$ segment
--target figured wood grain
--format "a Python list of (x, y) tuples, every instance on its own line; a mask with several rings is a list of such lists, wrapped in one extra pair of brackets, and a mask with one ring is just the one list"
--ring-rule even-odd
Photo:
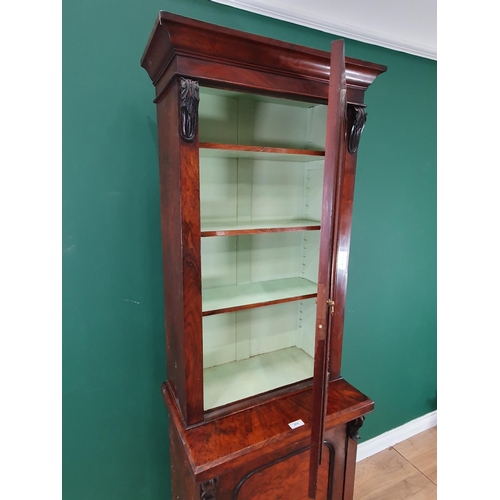
[[(146, 70), (157, 89), (157, 97), (161, 97), (176, 72), (188, 78), (196, 78), (205, 85), (230, 90), (235, 89), (269, 95), (289, 96), (313, 102), (325, 103), (328, 98), (328, 83), (330, 72), (330, 56), (328, 52), (218, 26), (166, 12), (160, 12), (141, 59), (141, 66)], [(385, 66), (350, 58), (346, 58), (346, 69), (349, 101), (362, 103), (364, 92), (380, 73), (387, 71)], [(173, 64), (176, 70), (170, 71)]]
[[(308, 439), (311, 431), (311, 416), (312, 392), (310, 388), (274, 399), (263, 404), (190, 428), (184, 426), (174, 400), (166, 384), (162, 386), (163, 396), (169, 412), (171, 425), (175, 425), (185, 446), (186, 452), (195, 480), (200, 481), (210, 479), (259, 456), (264, 448), (268, 451), (294, 443), (302, 439)], [(373, 410), (373, 402), (343, 379), (339, 379), (329, 383), (329, 395), (325, 424), (328, 428), (343, 424)], [(305, 425), (292, 430), (288, 424), (302, 418)]]
[[(307, 496), (307, 475), (308, 475), (306, 454), (309, 448), (309, 443), (307, 438), (282, 446), (277, 446), (262, 449), (258, 457), (247, 461), (243, 465), (231, 469), (218, 478), (217, 500), (305, 500)], [(342, 477), (343, 471), (345, 432), (345, 424), (327, 429), (325, 435), (325, 460), (319, 471), (320, 490), (318, 500), (341, 500), (343, 487), (342, 481), (336, 480)]]
[[(307, 498), (307, 484), (304, 480), (308, 471), (308, 448), (293, 453), (269, 464), (265, 464), (252, 472), (249, 476), (244, 478), (233, 495), (234, 500), (276, 500), (303, 499)], [(319, 470), (318, 479), (319, 491), (318, 500), (330, 500), (329, 485), (333, 479), (333, 463), (335, 452), (334, 447), (328, 444), (323, 444), (325, 460)]]
[[(177, 402), (185, 419), (187, 411), (186, 389), (187, 377), (184, 355), (185, 343), (184, 326), (184, 281), (182, 235), (182, 217), (180, 197), (180, 170), (179, 165), (180, 157), (178, 139), (174, 134), (163, 134), (159, 143), (160, 211), (161, 215), (162, 249), (164, 280), (164, 302), (167, 370), (168, 378), (173, 388)], [(164, 98), (157, 106), (157, 117), (159, 130), (167, 129), (172, 130), (178, 130), (178, 97), (175, 86), (171, 86), (171, 92), (166, 93)]]
[[(317, 150), (297, 149), (276, 147), (258, 146), (254, 146), (231, 144), (226, 144), (203, 142), (199, 142), (200, 149), (216, 150), (220, 152), (225, 152), (224, 157), (247, 158), (256, 158), (277, 159), (275, 160), (285, 159), (288, 161), (316, 161), (320, 157), (326, 155), (324, 151)], [(201, 151), (200, 155), (209, 153)]]
[[(199, 313), (202, 304), (201, 287), (200, 205), (199, 164), (198, 134), (197, 130), (194, 139), (191, 143), (178, 138), (180, 181), (180, 197), (182, 228), (181, 234), (182, 246), (183, 292), (184, 340), (184, 350), (182, 354), (185, 364), (186, 376), (186, 413), (185, 418), (188, 425), (203, 421), (203, 407), (201, 402), (203, 398), (203, 369), (198, 360), (203, 356), (202, 337), (202, 319)], [(180, 93), (180, 80), (174, 86), (177, 103), (177, 109), (179, 109)], [(168, 270), (177, 264), (173, 262), (168, 264)], [(164, 283), (169, 286), (168, 271)]]
[(304, 219), (296, 220), (277, 220), (255, 221), (231, 222), (214, 222), (202, 221), (201, 237), (230, 236), (267, 233), (299, 231), (315, 231), (320, 230), (321, 226), (319, 221)]

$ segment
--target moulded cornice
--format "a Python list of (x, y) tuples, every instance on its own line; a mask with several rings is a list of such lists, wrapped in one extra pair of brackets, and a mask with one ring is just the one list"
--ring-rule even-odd
[[(147, 71), (155, 86), (167, 72), (169, 81), (175, 74), (182, 74), (182, 68), (167, 69), (174, 64), (175, 55), (194, 60), (203, 60), (262, 71), (294, 76), (328, 85), (330, 69), (330, 53), (316, 49), (246, 33), (223, 27), (215, 27), (207, 23), (161, 11), (141, 60), (141, 64)], [(347, 87), (364, 91), (386, 67), (381, 65), (346, 57), (346, 73)], [(268, 56), (266, 59), (260, 58), (263, 49)], [(169, 82), (163, 82), (164, 88)]]

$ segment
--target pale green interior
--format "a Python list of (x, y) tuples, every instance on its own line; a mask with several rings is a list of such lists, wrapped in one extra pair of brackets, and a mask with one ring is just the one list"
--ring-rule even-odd
[[(230, 236), (201, 237), (203, 312), (266, 302), (316, 293), (317, 284), (323, 169), (323, 157), (294, 154), (245, 153), (216, 149), (200, 149), (200, 187), (202, 231), (250, 228), (290, 228), (315, 224), (319, 229), (306, 231), (299, 230)], [(204, 384), (205, 410), (305, 379), (312, 376), (314, 343), (315, 297), (272, 305), (210, 315), (203, 318)], [(326, 106), (201, 88), (199, 112), (199, 142), (317, 150), (324, 150), (326, 114)]]

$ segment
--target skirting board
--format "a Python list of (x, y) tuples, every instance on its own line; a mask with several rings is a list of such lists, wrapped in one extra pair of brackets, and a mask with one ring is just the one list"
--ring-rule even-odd
[(358, 462), (386, 449), (419, 433), (429, 429), (437, 425), (437, 410), (406, 423), (399, 427), (395, 428), (365, 442), (359, 443), (357, 450), (357, 460)]

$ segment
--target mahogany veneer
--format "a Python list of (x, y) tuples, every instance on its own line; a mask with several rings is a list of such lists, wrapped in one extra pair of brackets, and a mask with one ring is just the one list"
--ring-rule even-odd
[(199, 142), (199, 146), (200, 148), (229, 150), (236, 151), (259, 153), (272, 153), (276, 154), (299, 155), (321, 156), (325, 155), (324, 151), (320, 151), (303, 149), (280, 148), (272, 147), (250, 146), (231, 144), (224, 144), (203, 142)]
[[(259, 500), (320, 498), (329, 500), (352, 499), (353, 491), (357, 435), (365, 414), (374, 409), (372, 401), (340, 377), (347, 272), (357, 149), (366, 118), (364, 93), (385, 66), (344, 57), (343, 41), (334, 42), (330, 53), (160, 12), (141, 60), (156, 89), (159, 147), (159, 159), (167, 356), (167, 379), (161, 387), (169, 415), (173, 497), (184, 500), (205, 499)], [(316, 297), (314, 353), (303, 352), (314, 357), (314, 376), (214, 408), (204, 408), (204, 322), (263, 309), (269, 310)], [(312, 237), (319, 234), (319, 263), (317, 289), (294, 293), (258, 295), (259, 286), (206, 291), (205, 303), (215, 298), (216, 307), (202, 309), (202, 240), (208, 244), (220, 238), (269, 238), (272, 234), (299, 232)], [(315, 216), (272, 220), (249, 217), (201, 221), (200, 161), (215, 158), (233, 161), (224, 174), (230, 178), (242, 162), (255, 162), (284, 176), (301, 163), (318, 172), (317, 161), (324, 161), (320, 223)], [(198, 112), (199, 86), (227, 91), (303, 101), (313, 106), (328, 104), (325, 148), (299, 145), (236, 143), (226, 140), (200, 140)], [(232, 291), (248, 295), (248, 302), (219, 300)], [(240, 184), (225, 184), (226, 192), (236, 189), (247, 192), (246, 177)], [(280, 283), (297, 283), (298, 276), (283, 276)], [(273, 281), (261, 281), (269, 288), (278, 284)], [(297, 428), (288, 425), (300, 420)], [(237, 240), (244, 247), (248, 240)]]
[[(310, 437), (311, 428), (312, 390), (308, 389), (277, 398), (264, 405), (258, 405), (188, 429), (183, 424), (167, 384), (162, 385), (163, 396), (173, 423), (185, 447), (186, 453), (196, 481), (200, 482), (225, 473), (239, 466), (244, 465), (246, 461), (260, 457), (265, 451), (291, 444)], [(329, 383), (329, 398), (325, 422), (328, 428), (347, 423), (373, 410), (374, 404), (371, 400), (343, 379), (338, 379)], [(292, 430), (288, 424), (301, 419), (304, 425)]]

